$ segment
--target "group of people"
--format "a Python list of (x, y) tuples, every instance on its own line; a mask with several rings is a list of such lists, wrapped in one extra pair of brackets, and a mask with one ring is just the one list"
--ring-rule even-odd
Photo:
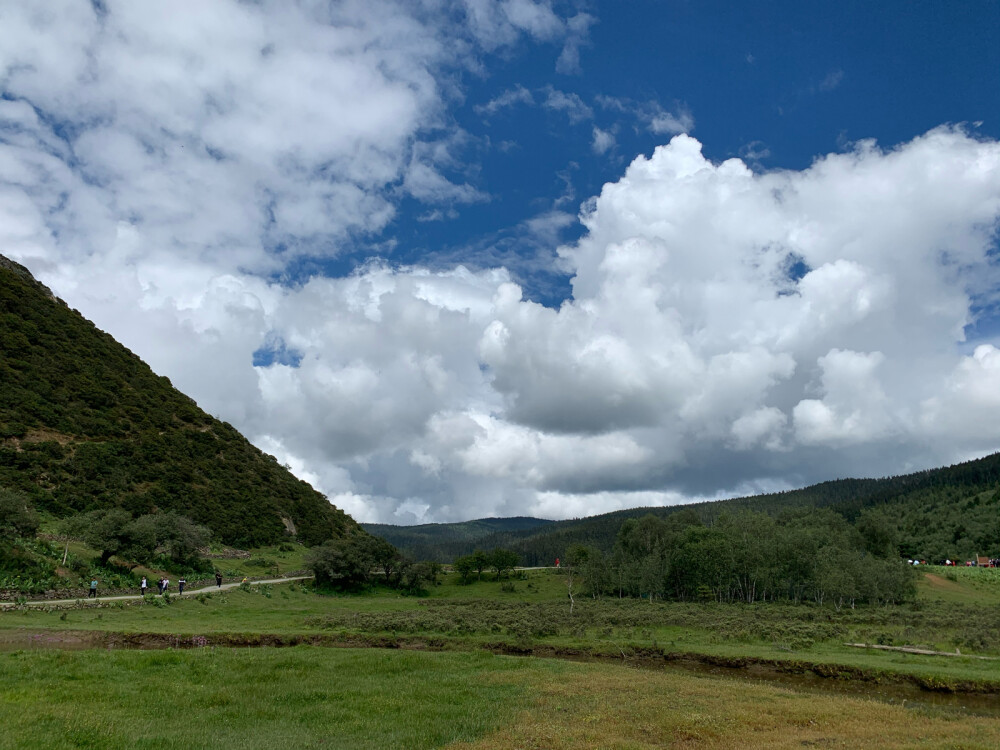
[[(170, 579), (163, 577), (157, 581), (158, 593), (161, 595), (165, 594), (170, 584)], [(142, 577), (140, 585), (140, 595), (145, 596), (148, 586), (147, 577)], [(178, 586), (179, 594), (183, 594), (187, 583), (186, 579), (182, 578), (178, 580)]]
[[(165, 594), (170, 584), (170, 580), (164, 577), (158, 580), (158, 591), (160, 595)], [(147, 592), (148, 584), (146, 576), (141, 579), (140, 588), (140, 593), (143, 597)], [(178, 592), (182, 595), (187, 582), (185, 578), (178, 579)], [(221, 573), (215, 572), (216, 585), (221, 588), (223, 579)], [(91, 583), (91, 594), (96, 593), (96, 580)]]
[[(170, 584), (170, 580), (162, 576), (157, 582), (158, 592), (161, 595), (165, 593)], [(141, 579), (140, 588), (140, 594), (145, 596), (148, 586), (147, 578), (145, 576)], [(182, 594), (183, 592), (183, 584), (186, 583), (182, 580), (180, 583), (180, 588)]]
[[(171, 581), (168, 578), (162, 577), (157, 582), (159, 595), (162, 595), (166, 593)], [(97, 598), (98, 579), (92, 579), (89, 588), (88, 598)], [(140, 595), (145, 596), (147, 592), (148, 586), (147, 578), (143, 575), (140, 585)], [(179, 594), (183, 594), (187, 582), (185, 578), (178, 579), (178, 586)], [(217, 585), (220, 589), (223, 581), (222, 574), (216, 571), (215, 578)], [(247, 578), (243, 578), (245, 583)]]

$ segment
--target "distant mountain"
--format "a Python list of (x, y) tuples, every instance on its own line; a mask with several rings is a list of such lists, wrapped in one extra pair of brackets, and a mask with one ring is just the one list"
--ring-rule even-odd
[(29, 494), (38, 509), (59, 517), (96, 508), (123, 507), (137, 514), (173, 510), (209, 527), (220, 542), (253, 546), (275, 542), (291, 532), (309, 545), (341, 536), (358, 525), (306, 483), (297, 479), (273, 458), (254, 447), (230, 425), (212, 418), (124, 347), (58, 299), (21, 266), (0, 255), (0, 485)]
[(536, 532), (557, 522), (529, 517), (512, 517), (508, 518), (489, 518), (457, 523), (403, 526), (363, 523), (362, 527), (371, 534), (383, 538), (415, 559), (448, 562), (458, 556), (481, 546), (481, 540), (491, 540), (490, 545), (497, 546), (492, 540), (513, 533), (523, 533)]
[[(651, 514), (662, 518), (683, 510), (692, 511), (708, 524), (721, 513), (754, 510), (774, 515), (809, 507), (829, 507), (853, 522), (865, 508), (881, 508), (896, 533), (901, 555), (926, 559), (967, 559), (976, 554), (1000, 556), (1000, 453), (957, 465), (895, 477), (872, 479), (845, 479), (830, 481), (793, 491), (676, 506), (628, 509), (586, 518), (549, 522), (533, 526), (502, 525), (503, 519), (488, 519), (490, 526), (481, 521), (408, 527), (366, 525), (369, 532), (387, 539), (409, 555), (446, 562), (476, 549), (509, 548), (517, 552), (525, 565), (548, 565), (574, 544), (584, 544), (609, 552), (624, 520)], [(492, 531), (468, 537), (459, 527)], [(411, 537), (407, 530), (418, 530)]]

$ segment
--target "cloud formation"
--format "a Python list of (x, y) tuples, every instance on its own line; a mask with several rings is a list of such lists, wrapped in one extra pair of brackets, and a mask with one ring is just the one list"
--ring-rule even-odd
[[(573, 275), (573, 295), (556, 310), (530, 301), (501, 264), (396, 267), (376, 260), (339, 279), (301, 271), (298, 264), (336, 255), (362, 238), (390, 249), (399, 240), (385, 232), (401, 200), (427, 203), (427, 220), (490, 198), (461, 164), (462, 133), (447, 117), (463, 70), (479, 70), (484, 54), (523, 41), (580, 49), (590, 25), (543, 2), (381, 3), (198, 3), (154, 17), (130, 3), (6, 6), (0, 18), (10, 40), (0, 51), (0, 247), (214, 414), (224, 418), (360, 519), (405, 522), (523, 514), (559, 517), (798, 485), (838, 476), (890, 473), (945, 463), (998, 448), (1000, 354), (995, 337), (965, 341), (980, 312), (996, 306), (1000, 144), (946, 126), (888, 150), (864, 141), (799, 171), (758, 172), (737, 158), (716, 164), (704, 158), (688, 111), (605, 99), (602, 108), (631, 113), (668, 143), (635, 160), (581, 210), (582, 238), (552, 255), (558, 232), (574, 219), (560, 208), (524, 222), (523, 232), (550, 248), (538, 258)], [(555, 89), (512, 89), (479, 113), (536, 101), (584, 121), (593, 115), (587, 104)], [(617, 150), (613, 131), (592, 127), (594, 152)]]
[[(945, 127), (890, 151), (862, 142), (849, 153), (826, 156), (804, 171), (755, 174), (737, 159), (714, 165), (702, 156), (699, 142), (683, 134), (633, 165), (586, 208), (586, 237), (560, 253), (575, 270), (574, 297), (555, 310), (527, 301), (505, 274), (379, 269), (378, 301), (352, 305), (378, 320), (382, 335), (408, 331), (389, 345), (402, 385), (427, 410), (393, 417), (395, 443), (381, 430), (336, 441), (357, 446), (381, 435), (376, 470), (366, 456), (358, 488), (379, 499), (393, 496), (390, 477), (423, 501), (433, 519), (514, 512), (565, 515), (649, 502), (775, 488), (842, 475), (896, 471), (950, 461), (996, 448), (1000, 402), (994, 394), (1000, 359), (992, 343), (967, 349), (963, 338), (978, 296), (996, 288), (995, 235), (1000, 209), (1000, 146)], [(418, 318), (414, 303), (455, 325), (442, 340), (407, 330), (401, 321)], [(423, 340), (450, 379), (437, 391), (428, 388), (427, 366), (405, 343)], [(382, 313), (397, 314), (404, 298), (408, 310), (395, 323)], [(356, 402), (358, 392), (344, 390), (336, 401)], [(443, 327), (436, 317), (420, 326), (425, 332)], [(358, 344), (319, 349), (359, 352)], [(302, 379), (308, 355), (299, 369), (281, 368)]]

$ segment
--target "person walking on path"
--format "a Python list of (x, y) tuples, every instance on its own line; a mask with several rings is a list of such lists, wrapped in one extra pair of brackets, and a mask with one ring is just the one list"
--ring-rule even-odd
[(161, 577), (158, 581), (158, 592), (161, 596), (162, 595), (164, 590), (164, 579)]
[(178, 582), (179, 590), (179, 595), (182, 595), (184, 591), (184, 588), (186, 584), (187, 583), (185, 578), (180, 578)]
[(215, 577), (216, 581), (218, 587), (221, 588), (223, 578), (220, 572), (216, 571), (215, 573)]
[(88, 598), (96, 598), (97, 594), (98, 580), (93, 578), (90, 583), (90, 587), (89, 591)]
[(144, 597), (146, 595), (147, 585), (147, 579), (144, 575), (141, 580), (140, 589), (140, 595)]
[(169, 586), (170, 580), (164, 577), (163, 582), (163, 594), (165, 595)]

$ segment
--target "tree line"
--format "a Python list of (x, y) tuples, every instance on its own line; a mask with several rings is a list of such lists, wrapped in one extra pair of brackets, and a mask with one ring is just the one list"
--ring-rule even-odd
[(511, 574), (519, 562), (519, 556), (511, 550), (502, 548), (497, 548), (488, 553), (481, 550), (476, 550), (470, 554), (456, 558), (452, 567), (459, 575), (462, 583), (470, 583), (475, 573), (477, 580), (482, 580), (483, 572), (489, 570), (493, 572), (497, 581), (501, 581), (506, 576)]
[(573, 545), (564, 557), (570, 598), (575, 592), (595, 597), (611, 596), (688, 601), (708, 600), (749, 603), (771, 601), (830, 603), (839, 608), (860, 603), (891, 604), (913, 597), (915, 590), (913, 571), (898, 556), (895, 530), (889, 519), (878, 510), (864, 511), (854, 526), (832, 510), (800, 509), (785, 512), (777, 517), (750, 510), (722, 514), (707, 526), (694, 511), (682, 510), (662, 519), (651, 514), (639, 519), (627, 519), (620, 528), (612, 551), (605, 553), (593, 546)]

